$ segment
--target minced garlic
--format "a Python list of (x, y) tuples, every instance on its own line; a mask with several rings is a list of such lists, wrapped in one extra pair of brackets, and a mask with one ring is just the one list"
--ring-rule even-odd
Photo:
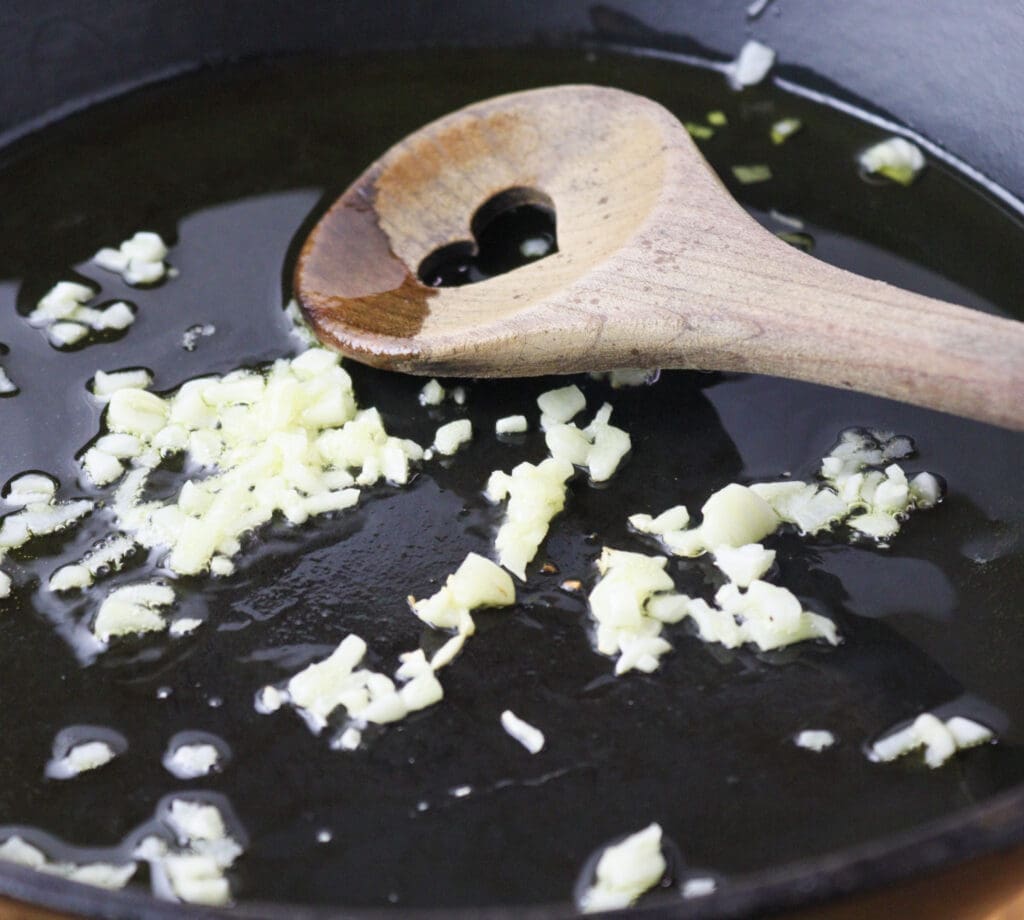
[[(763, 650), (771, 650), (809, 639), (823, 638), (834, 646), (839, 640), (834, 623), (823, 616), (804, 610), (798, 599), (788, 589), (755, 579), (743, 592), (733, 583), (724, 586), (715, 594), (715, 601), (720, 610), (735, 622), (735, 645), (751, 642)], [(716, 640), (729, 647), (730, 642), (720, 634)]]
[(488, 481), (485, 494), (492, 502), (508, 501), (504, 520), (497, 533), (495, 542), (500, 564), (522, 580), (526, 579), (525, 566), (533, 559), (545, 537), (551, 520), (564, 506), (566, 495), (566, 482), (573, 474), (572, 463), (551, 457), (536, 465), (524, 462), (515, 467), (510, 474), (499, 471), (492, 473)]
[(81, 864), (50, 861), (42, 851), (16, 834), (9, 837), (0, 844), (0, 861), (28, 867), (40, 872), (61, 877), (81, 883), (112, 890), (123, 888), (135, 873), (137, 865), (133, 862), (121, 865), (101, 862)]
[(173, 850), (162, 837), (148, 836), (141, 841), (133, 854), (135, 858), (149, 862), (154, 893), (164, 898), (205, 905), (218, 906), (230, 904), (232, 899), (230, 884), (224, 873), (243, 852), (241, 844), (230, 835), (223, 814), (215, 804), (175, 796), (161, 814), (161, 819), (172, 830), (178, 846)]
[(163, 759), (163, 766), (178, 779), (191, 779), (206, 775), (212, 772), (219, 766), (221, 758), (220, 752), (214, 745), (203, 742), (182, 743), (168, 750)]
[(820, 752), (832, 746), (835, 742), (835, 738), (832, 732), (825, 730), (801, 730), (794, 739), (794, 743), (799, 747), (816, 752)]
[(713, 551), (715, 564), (731, 582), (742, 588), (747, 588), (752, 582), (761, 578), (773, 565), (776, 554), (774, 550), (768, 550), (758, 543), (734, 547), (722, 544)]
[[(896, 535), (904, 516), (913, 510), (933, 507), (941, 498), (941, 485), (931, 473), (919, 473), (910, 480), (900, 465), (894, 462), (913, 452), (913, 443), (906, 437), (859, 429), (844, 430), (837, 444), (821, 462), (821, 483), (790, 480), (756, 483), (746, 487), (735, 482), (714, 493), (703, 506), (701, 525), (686, 530), (689, 516), (680, 505), (655, 518), (640, 513), (629, 518), (634, 529), (657, 536), (662, 544), (677, 555), (694, 557), (710, 551), (718, 558), (739, 561), (742, 557), (728, 551), (758, 543), (784, 523), (795, 524), (802, 533), (812, 535), (844, 523), (855, 533), (881, 541)], [(770, 565), (766, 551), (743, 550), (752, 564), (756, 555), (762, 570), (751, 577), (759, 577)], [(739, 580), (752, 580), (749, 575)]]
[[(396, 678), (403, 684), (399, 688), (392, 679), (383, 674), (358, 667), (366, 652), (366, 643), (359, 637), (350, 633), (328, 658), (311, 665), (291, 678), (284, 688), (272, 688), (278, 706), (283, 702), (291, 703), (302, 714), (313, 731), (318, 733), (327, 725), (328, 717), (339, 707), (344, 707), (349, 717), (361, 723), (384, 724), (402, 719), (410, 712), (425, 708), (439, 701), (443, 696), (443, 689), (425, 659), (421, 668), (407, 662), (396, 672)], [(268, 695), (266, 689), (262, 693), (263, 705), (258, 708), (264, 711), (274, 711), (265, 701)]]
[(55, 754), (46, 767), (45, 773), (50, 779), (71, 779), (83, 773), (97, 769), (113, 760), (118, 753), (104, 740), (94, 740), (77, 743), (61, 755)]
[(724, 547), (738, 547), (757, 543), (776, 529), (781, 520), (769, 504), (750, 488), (733, 483), (714, 493), (701, 508), (702, 520), (700, 526), (687, 530), (663, 530), (659, 535), (666, 546), (678, 555), (695, 556)]
[(544, 431), (551, 425), (566, 423), (586, 407), (586, 399), (579, 387), (573, 384), (565, 387), (543, 393), (537, 399), (537, 404), (541, 412), (541, 426)]
[(93, 583), (97, 575), (104, 570), (115, 571), (121, 568), (125, 559), (134, 551), (137, 545), (133, 539), (122, 536), (114, 536), (103, 541), (95, 547), (78, 562), (63, 566), (54, 572), (49, 579), (48, 586), (51, 591), (65, 591), (87, 587)]
[(29, 324), (38, 327), (44, 327), (58, 321), (71, 319), (82, 306), (90, 301), (95, 295), (94, 289), (74, 282), (59, 282), (42, 297), (36, 307), (28, 316)]
[(152, 376), (148, 370), (142, 369), (135, 369), (107, 373), (101, 370), (97, 371), (92, 380), (91, 390), (96, 399), (104, 403), (109, 402), (111, 396), (116, 392), (123, 389), (146, 389), (152, 384)]
[(670, 532), (684, 530), (689, 523), (690, 518), (687, 508), (681, 504), (670, 508), (655, 517), (648, 514), (635, 514), (629, 517), (629, 523), (636, 531), (661, 536)]
[(455, 454), (461, 446), (469, 442), (472, 438), (472, 429), (471, 422), (467, 419), (459, 419), (441, 426), (436, 432), (433, 445), (435, 451), (445, 456), (449, 456)]
[[(678, 622), (690, 616), (702, 640), (734, 648), (750, 643), (766, 651), (820, 637), (834, 645), (839, 641), (835, 626), (829, 619), (803, 609), (798, 599), (787, 589), (756, 579), (750, 580), (744, 592), (736, 582), (725, 584), (715, 595), (715, 608), (703, 600), (675, 592), (672, 579), (665, 570), (667, 558), (614, 550), (604, 547), (598, 566), (601, 577), (588, 598), (590, 612), (597, 625), (595, 640), (598, 653), (619, 656), (614, 673), (618, 675), (634, 669), (652, 673), (659, 665), (659, 658), (672, 648), (661, 635), (663, 624)], [(745, 566), (743, 575), (755, 570)]]
[(709, 896), (715, 892), (717, 888), (717, 884), (714, 878), (708, 877), (694, 877), (686, 880), (683, 884), (681, 893), (683, 898), (687, 900)]
[(671, 650), (671, 644), (659, 636), (664, 622), (676, 622), (686, 615), (686, 598), (674, 593), (674, 583), (665, 570), (667, 559), (663, 556), (651, 556), (614, 550), (604, 547), (598, 565), (601, 577), (588, 598), (590, 613), (597, 624), (596, 637), (597, 650), (604, 655), (619, 655), (614, 673), (621, 674), (634, 669), (649, 673), (657, 669), (660, 656)]
[(581, 899), (580, 908), (586, 913), (600, 912), (625, 908), (633, 904), (643, 893), (657, 885), (665, 874), (667, 865), (661, 850), (662, 830), (658, 824), (651, 824), (646, 828), (605, 849), (596, 866), (594, 882)]
[(545, 440), (552, 457), (586, 468), (594, 482), (604, 482), (612, 476), (625, 456), (631, 450), (631, 441), (628, 433), (608, 423), (613, 409), (606, 403), (596, 414), (594, 420), (582, 430), (570, 422), (560, 423), (552, 421), (550, 414), (546, 423), (541, 421), (546, 432)]
[(957, 715), (944, 721), (930, 713), (923, 713), (907, 726), (891, 733), (874, 743), (870, 751), (871, 759), (882, 762), (892, 761), (923, 746), (925, 763), (933, 769), (942, 765), (958, 751), (989, 742), (994, 738), (994, 733), (986, 727), (972, 720)]
[(526, 722), (517, 716), (510, 710), (506, 710), (501, 713), (500, 719), (502, 727), (511, 737), (517, 741), (531, 754), (537, 754), (544, 748), (545, 738), (542, 732), (534, 726)]
[(528, 431), (528, 423), (525, 415), (514, 415), (501, 418), (496, 421), (495, 430), (498, 435), (504, 435), (522, 433)]
[(118, 248), (103, 248), (94, 255), (93, 262), (101, 268), (121, 275), (126, 282), (132, 285), (153, 284), (161, 280), (168, 272), (168, 267), (164, 261), (168, 253), (167, 246), (159, 235), (153, 232), (141, 231), (136, 233), (129, 239), (122, 242)]
[(515, 588), (511, 578), (499, 565), (477, 554), (470, 553), (456, 571), (448, 577), (444, 586), (431, 597), (418, 601), (411, 601), (411, 607), (416, 616), (428, 624), (437, 628), (458, 629), (464, 615), (475, 609), (487, 607), (505, 607), (515, 603)]
[(59, 532), (71, 526), (94, 509), (93, 501), (84, 500), (56, 502), (56, 483), (47, 476), (29, 473), (15, 478), (9, 485), (4, 501), (21, 509), (5, 516), (0, 524), (0, 561), (8, 551), (22, 546), (34, 537)]
[(135, 321), (135, 315), (130, 306), (123, 302), (115, 302), (102, 309), (87, 306), (95, 295), (92, 288), (72, 282), (59, 282), (39, 301), (36, 307), (28, 316), (28, 321), (33, 326), (46, 329), (50, 343), (59, 348), (71, 346), (85, 339), (91, 331), (101, 332), (110, 330), (123, 331)]
[[(177, 574), (198, 574), (213, 566), (219, 574), (230, 574), (230, 558), (240, 551), (240, 538), (279, 512), (292, 523), (301, 523), (311, 516), (349, 508), (358, 501), (359, 489), (384, 479), (399, 486), (409, 481), (409, 462), (422, 458), (422, 449), (413, 442), (388, 436), (378, 411), (357, 409), (350, 379), (333, 353), (314, 347), (294, 358), (276, 361), (266, 373), (245, 370), (190, 381), (165, 397), (148, 391), (150, 377), (144, 370), (95, 375), (93, 389), (98, 398), (107, 399), (107, 433), (88, 453), (87, 469), (98, 470), (103, 481), (116, 475), (115, 461), (127, 469), (112, 503), (117, 526), (145, 547), (166, 547), (165, 565)], [(177, 495), (166, 501), (140, 501), (150, 470), (182, 452), (209, 474), (185, 481)]]
[(435, 379), (431, 379), (420, 391), (418, 399), (420, 404), (424, 406), (436, 406), (441, 404), (446, 396), (446, 392), (443, 386)]
[(159, 611), (174, 602), (174, 591), (167, 585), (151, 582), (127, 585), (112, 590), (101, 604), (93, 625), (93, 632), (100, 642), (107, 643), (111, 637), (165, 630), (167, 623)]
[(741, 49), (736, 59), (726, 67), (726, 76), (731, 88), (738, 90), (761, 82), (773, 66), (776, 56), (774, 50), (768, 46), (755, 40), (748, 40)]
[(913, 452), (914, 444), (908, 437), (863, 429), (848, 429), (842, 433), (838, 442), (822, 461), (820, 473), (824, 485), (794, 481), (754, 484), (750, 488), (769, 503), (783, 521), (796, 524), (803, 533), (813, 534), (843, 523), (863, 535), (879, 540), (889, 539), (898, 532), (904, 516), (914, 510), (933, 507), (941, 498), (941, 487), (936, 477), (929, 473), (919, 473), (910, 480), (900, 465), (892, 461), (902, 459)]

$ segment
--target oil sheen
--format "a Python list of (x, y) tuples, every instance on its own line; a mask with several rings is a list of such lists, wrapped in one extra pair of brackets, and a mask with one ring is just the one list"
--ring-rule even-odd
[[(91, 613), (112, 579), (67, 602), (44, 590), (47, 577), (101, 536), (101, 522), (32, 544), (7, 562), (16, 586), (0, 617), (0, 824), (32, 826), (76, 846), (116, 847), (168, 793), (205, 790), (229, 801), (249, 843), (231, 875), (238, 898), (356, 906), (569, 903), (577, 875), (595, 848), (657, 820), (672, 843), (678, 874), (713, 873), (722, 888), (752, 873), (919, 827), (1024, 781), (1024, 688), (1019, 665), (1024, 642), (1024, 440), (1020, 435), (869, 397), (782, 380), (666, 371), (654, 386), (612, 391), (606, 383), (580, 379), (592, 411), (608, 399), (633, 441), (633, 454), (604, 489), (577, 480), (511, 611), (478, 615), (478, 633), (443, 677), (445, 701), (396, 725), (368, 732), (358, 752), (334, 751), (293, 713), (257, 714), (253, 694), (327, 654), (350, 631), (366, 638), (381, 669), (392, 670), (398, 652), (440, 641), (407, 611), (406, 595), (428, 596), (471, 550), (488, 555), (500, 512), (481, 497), (488, 473), (546, 455), (542, 433), (495, 439), (495, 419), (520, 412), (536, 420), (535, 397), (562, 380), (467, 381), (467, 405), (422, 408), (416, 398), (423, 381), (348, 364), (361, 405), (377, 405), (391, 434), (429, 444), (439, 423), (470, 417), (475, 441), (453, 459), (425, 464), (409, 489), (374, 488), (355, 509), (293, 528), (277, 523), (251, 537), (232, 577), (178, 579), (176, 614), (205, 620), (192, 634), (124, 640), (91, 661), (76, 653), (72, 625)], [(856, 153), (881, 138), (877, 129), (767, 86), (732, 94), (719, 73), (617, 54), (545, 51), (430, 53), (342, 60), (289, 59), (224, 67), (144, 89), (56, 124), (0, 153), (0, 337), (4, 367), (21, 391), (0, 401), (0, 479), (39, 469), (59, 478), (62, 497), (93, 495), (74, 459), (101, 424), (85, 385), (97, 369), (150, 368), (156, 390), (297, 352), (284, 312), (296, 250), (325, 207), (384, 149), (431, 118), (490, 95), (559, 82), (606, 83), (654, 97), (688, 122), (720, 109), (728, 121), (699, 145), (731, 190), (758, 220), (777, 232), (795, 229), (774, 214), (800, 218), (817, 258), (930, 295), (1004, 314), (1024, 302), (1024, 228), (956, 175), (933, 162), (911, 188), (868, 183), (857, 173)], [(559, 589), (566, 578), (592, 586), (601, 545), (651, 551), (626, 525), (627, 515), (683, 503), (693, 510), (726, 482), (811, 475), (842, 429), (863, 425), (912, 435), (919, 451), (905, 466), (942, 475), (949, 491), (939, 508), (912, 516), (887, 550), (834, 538), (776, 534), (780, 579), (812, 609), (835, 619), (845, 640), (837, 649), (806, 643), (773, 655), (704, 645), (682, 624), (667, 630), (675, 648), (655, 674), (610, 678), (611, 663), (590, 649), (584, 594)], [(947, 704), (996, 728), (1000, 742), (961, 754), (942, 769), (869, 763), (862, 746), (895, 723)], [(86, 278), (101, 282), (104, 298), (136, 305), (137, 322), (118, 340), (58, 352), (23, 317), (56, 281)], [(87, 263), (92, 254), (145, 228), (162, 234), (179, 276), (152, 290), (133, 289)], [(44, 778), (54, 736), (69, 725), (105, 726), (128, 742), (112, 763), (65, 783)], [(173, 778), (161, 764), (173, 737), (218, 738), (223, 771), (193, 780)], [(680, 591), (708, 596), (719, 577), (706, 562), (670, 561)], [(543, 729), (548, 744), (531, 757), (500, 728), (505, 708)], [(839, 742), (821, 755), (796, 748), (791, 737), (804, 728), (828, 728)], [(766, 163), (771, 181), (738, 186), (730, 168)], [(803, 130), (774, 146), (769, 128), (782, 117), (801, 118)], [(151, 571), (144, 555), (133, 558), (121, 580)], [(187, 329), (215, 329), (183, 347)]]

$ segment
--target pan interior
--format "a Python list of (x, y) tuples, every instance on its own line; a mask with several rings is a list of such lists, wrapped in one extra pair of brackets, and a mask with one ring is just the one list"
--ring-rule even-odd
[[(513, 444), (492, 436), (497, 417), (534, 411), (534, 397), (564, 380), (467, 382), (467, 406), (424, 409), (416, 401), (422, 381), (347, 364), (361, 402), (378, 406), (390, 431), (428, 445), (438, 424), (465, 415), (477, 433), (472, 445), (450, 461), (429, 464), (407, 491), (378, 487), (354, 511), (292, 528), (276, 524), (254, 537), (230, 579), (180, 581), (178, 613), (207, 619), (190, 638), (126, 641), (84, 666), (64, 639), (69, 621), (93, 608), (112, 582), (102, 582), (74, 604), (56, 602), (42, 587), (50, 573), (101, 535), (97, 524), (15, 559), (17, 589), (0, 621), (2, 721), (0, 824), (37, 827), (74, 846), (116, 846), (170, 792), (202, 788), (228, 797), (250, 841), (232, 876), (240, 899), (358, 906), (456, 906), (566, 902), (589, 853), (618, 836), (658, 820), (680, 854), (676, 875), (708, 870), (722, 881), (902, 832), (1013, 788), (1024, 779), (1024, 686), (1018, 665), (1024, 644), (1024, 440), (1020, 435), (865, 396), (766, 378), (668, 372), (653, 386), (612, 391), (606, 383), (580, 379), (592, 412), (607, 398), (633, 439), (633, 455), (605, 489), (577, 481), (511, 611), (479, 615), (479, 633), (445, 675), (445, 702), (374, 734), (354, 755), (331, 750), (290, 712), (257, 715), (253, 693), (323, 656), (351, 631), (364, 636), (382, 663), (434, 638), (407, 611), (405, 596), (430, 594), (470, 550), (487, 554), (500, 513), (480, 496), (489, 471), (546, 456), (536, 429)], [(425, 52), (339, 60), (287, 59), (224, 67), (147, 89), (61, 122), (0, 153), (0, 339), (9, 350), (2, 363), (22, 392), (1, 402), (0, 477), (35, 468), (57, 475), (66, 494), (84, 493), (74, 455), (96, 433), (100, 417), (85, 388), (95, 370), (147, 366), (163, 391), (197, 375), (257, 364), (298, 350), (282, 310), (297, 246), (322, 210), (383, 149), (431, 118), (489, 95), (559, 82), (606, 83), (651, 96), (688, 122), (720, 109), (728, 120), (701, 148), (742, 203), (772, 230), (791, 231), (770, 212), (800, 217), (818, 258), (937, 297), (1004, 314), (1024, 302), (1024, 229), (958, 176), (933, 163), (911, 188), (868, 184), (857, 174), (856, 153), (881, 137), (878, 129), (765, 85), (734, 95), (719, 73), (609, 52)], [(626, 529), (627, 515), (683, 503), (693, 509), (728, 481), (811, 476), (842, 429), (864, 425), (911, 435), (919, 448), (908, 468), (934, 471), (949, 484), (939, 508), (913, 516), (887, 551), (830, 538), (773, 537), (785, 583), (813, 609), (835, 618), (846, 641), (836, 649), (805, 644), (775, 655), (703, 645), (682, 626), (668, 630), (675, 649), (656, 673), (616, 679), (587, 641), (585, 599), (557, 587), (568, 577), (592, 586), (601, 545), (651, 552), (651, 545)], [(139, 307), (135, 327), (117, 340), (67, 352), (54, 351), (21, 315), (74, 270)], [(862, 746), (899, 721), (946, 704), (997, 728), (1000, 740), (930, 772), (913, 759), (886, 767), (868, 762)], [(174, 281), (142, 293), (87, 265), (92, 253), (143, 228), (173, 242)], [(109, 726), (127, 737), (128, 750), (108, 766), (70, 782), (47, 781), (42, 773), (56, 732), (74, 723)], [(160, 765), (169, 737), (187, 730), (213, 733), (233, 752), (225, 772), (197, 782), (175, 781)], [(544, 728), (549, 745), (532, 758), (501, 731), (498, 718), (505, 708)], [(710, 565), (671, 561), (679, 589), (708, 596), (718, 577)], [(840, 742), (821, 756), (794, 747), (791, 736), (803, 728), (829, 728)], [(773, 173), (768, 183), (739, 185), (730, 167), (764, 163)], [(770, 126), (783, 116), (801, 118), (803, 131), (773, 146)], [(185, 330), (206, 323), (217, 331), (183, 350)]]

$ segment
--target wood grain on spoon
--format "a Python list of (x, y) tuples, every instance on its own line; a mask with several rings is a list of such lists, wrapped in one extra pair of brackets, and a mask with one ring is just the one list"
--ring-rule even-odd
[[(757, 372), (858, 390), (1024, 430), (1024, 324), (924, 297), (829, 266), (792, 248), (756, 223), (735, 203), (675, 117), (655, 102), (620, 90), (588, 86), (561, 86), (493, 98), (446, 116), (405, 138), (368, 169), (328, 211), (307, 239), (298, 259), (294, 290), (321, 341), (365, 363), (418, 375), (521, 376), (641, 367), (686, 368)], [(449, 243), (469, 238), (472, 217), (480, 205), (505, 189), (536, 188), (555, 202), (559, 252), (506, 274), (463, 287), (430, 288), (415, 275), (424, 256)]]

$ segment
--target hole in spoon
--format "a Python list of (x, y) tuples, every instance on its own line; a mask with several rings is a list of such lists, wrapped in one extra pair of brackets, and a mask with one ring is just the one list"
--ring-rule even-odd
[(470, 226), (474, 239), (457, 241), (438, 248), (422, 259), (418, 271), (419, 280), (432, 287), (457, 286), (479, 282), (542, 259), (558, 251), (554, 205), (550, 197), (535, 189), (514, 187), (494, 195), (475, 211)]

